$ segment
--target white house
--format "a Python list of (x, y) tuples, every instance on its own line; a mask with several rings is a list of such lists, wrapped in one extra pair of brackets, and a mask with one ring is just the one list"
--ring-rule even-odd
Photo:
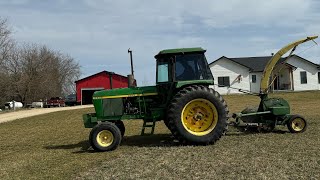
[[(236, 88), (252, 92), (259, 93), (260, 89), (260, 82), (263, 71), (267, 63), (271, 58), (273, 56), (256, 57), (230, 58), (223, 56), (208, 65), (211, 70), (214, 77), (215, 85), (214, 87), (220, 94), (240, 93)], [(272, 74), (274, 81), (273, 85), (270, 88), (271, 91), (292, 91), (315, 90), (320, 90), (320, 66), (297, 55), (294, 55), (285, 60), (287, 58), (283, 58), (279, 61)]]

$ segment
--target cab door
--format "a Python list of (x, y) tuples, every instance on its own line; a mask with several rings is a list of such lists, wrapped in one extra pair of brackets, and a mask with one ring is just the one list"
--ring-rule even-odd
[(157, 87), (158, 95), (160, 96), (161, 100), (161, 104), (166, 105), (168, 104), (173, 94), (174, 88), (175, 88), (175, 84), (173, 81), (173, 72), (174, 58), (172, 57), (170, 58), (162, 58), (157, 60), (157, 82)]

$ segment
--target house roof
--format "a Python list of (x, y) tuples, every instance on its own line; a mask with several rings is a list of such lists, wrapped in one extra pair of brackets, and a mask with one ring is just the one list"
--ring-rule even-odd
[(317, 64), (310, 61), (304, 58), (297, 55), (292, 55), (295, 56), (305, 61), (306, 62), (307, 62), (315, 66), (319, 69), (320, 69), (320, 64)]
[[(223, 56), (211, 63), (210, 64), (210, 65), (224, 58), (225, 58), (233, 62), (241, 65), (245, 67), (250, 69), (251, 72), (263, 72), (265, 67), (270, 59), (273, 57), (271, 56), (252, 57), (230, 58), (227, 57)], [(319, 65), (316, 64), (301, 57), (297, 55), (292, 55), (301, 59), (318, 67), (319, 69)], [(283, 63), (286, 59), (286, 57), (284, 57), (279, 60), (277, 64), (279, 64)], [(292, 66), (291, 64), (290, 66)]]
[(113, 72), (105, 71), (106, 70), (99, 72), (95, 74), (85, 77), (74, 82), (76, 83), (80, 81), (82, 81), (89, 78), (96, 76), (100, 74), (103, 74), (104, 73), (108, 75), (113, 74), (115, 74), (122, 77), (126, 78), (128, 78), (122, 75), (118, 74), (117, 74)]
[(225, 56), (223, 56), (214, 61), (209, 64), (209, 66), (212, 65), (212, 64), (217, 62), (223, 59), (227, 59), (237, 64), (246, 68), (251, 69), (251, 68), (247, 66), (236, 61), (233, 61), (232, 58), (229, 58)]
[[(273, 57), (271, 56), (264, 56), (262, 57), (253, 57), (235, 58), (229, 58), (230, 60), (238, 63), (243, 65), (247, 67), (253, 72), (262, 72), (270, 59)], [(285, 59), (286, 58), (282, 58), (278, 61), (277, 65), (278, 64), (282, 63)]]

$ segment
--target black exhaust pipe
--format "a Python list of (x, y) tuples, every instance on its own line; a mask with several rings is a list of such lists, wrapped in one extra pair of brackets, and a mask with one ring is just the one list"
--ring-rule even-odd
[(127, 76), (128, 78), (128, 87), (135, 87), (137, 86), (136, 81), (134, 78), (133, 62), (132, 53), (132, 49), (131, 51), (129, 47), (128, 52), (130, 55), (131, 69), (131, 74)]

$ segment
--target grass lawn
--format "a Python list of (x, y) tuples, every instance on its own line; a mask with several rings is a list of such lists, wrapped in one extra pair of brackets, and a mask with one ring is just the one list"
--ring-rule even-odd
[[(292, 134), (284, 127), (278, 127), (274, 133), (259, 133), (255, 134), (241, 133), (230, 127), (229, 132), (214, 145), (206, 146), (181, 146), (172, 140), (168, 130), (162, 122), (157, 123), (156, 135), (145, 137), (139, 136), (142, 125), (142, 121), (135, 121), (125, 122), (126, 128), (125, 137), (121, 145), (117, 150), (110, 152), (96, 153), (89, 147), (88, 136), (90, 129), (85, 129), (81, 121), (83, 113), (92, 112), (92, 108), (57, 112), (18, 120), (11, 122), (0, 124), (0, 179), (124, 179), (320, 179), (320, 114), (319, 110), (320, 102), (320, 92), (306, 92), (298, 93), (274, 94), (288, 100), (292, 108), (292, 113), (304, 115), (309, 124), (307, 131), (301, 134)], [(229, 106), (231, 112), (240, 111), (249, 105), (258, 105), (259, 97), (243, 95), (224, 96)]]

